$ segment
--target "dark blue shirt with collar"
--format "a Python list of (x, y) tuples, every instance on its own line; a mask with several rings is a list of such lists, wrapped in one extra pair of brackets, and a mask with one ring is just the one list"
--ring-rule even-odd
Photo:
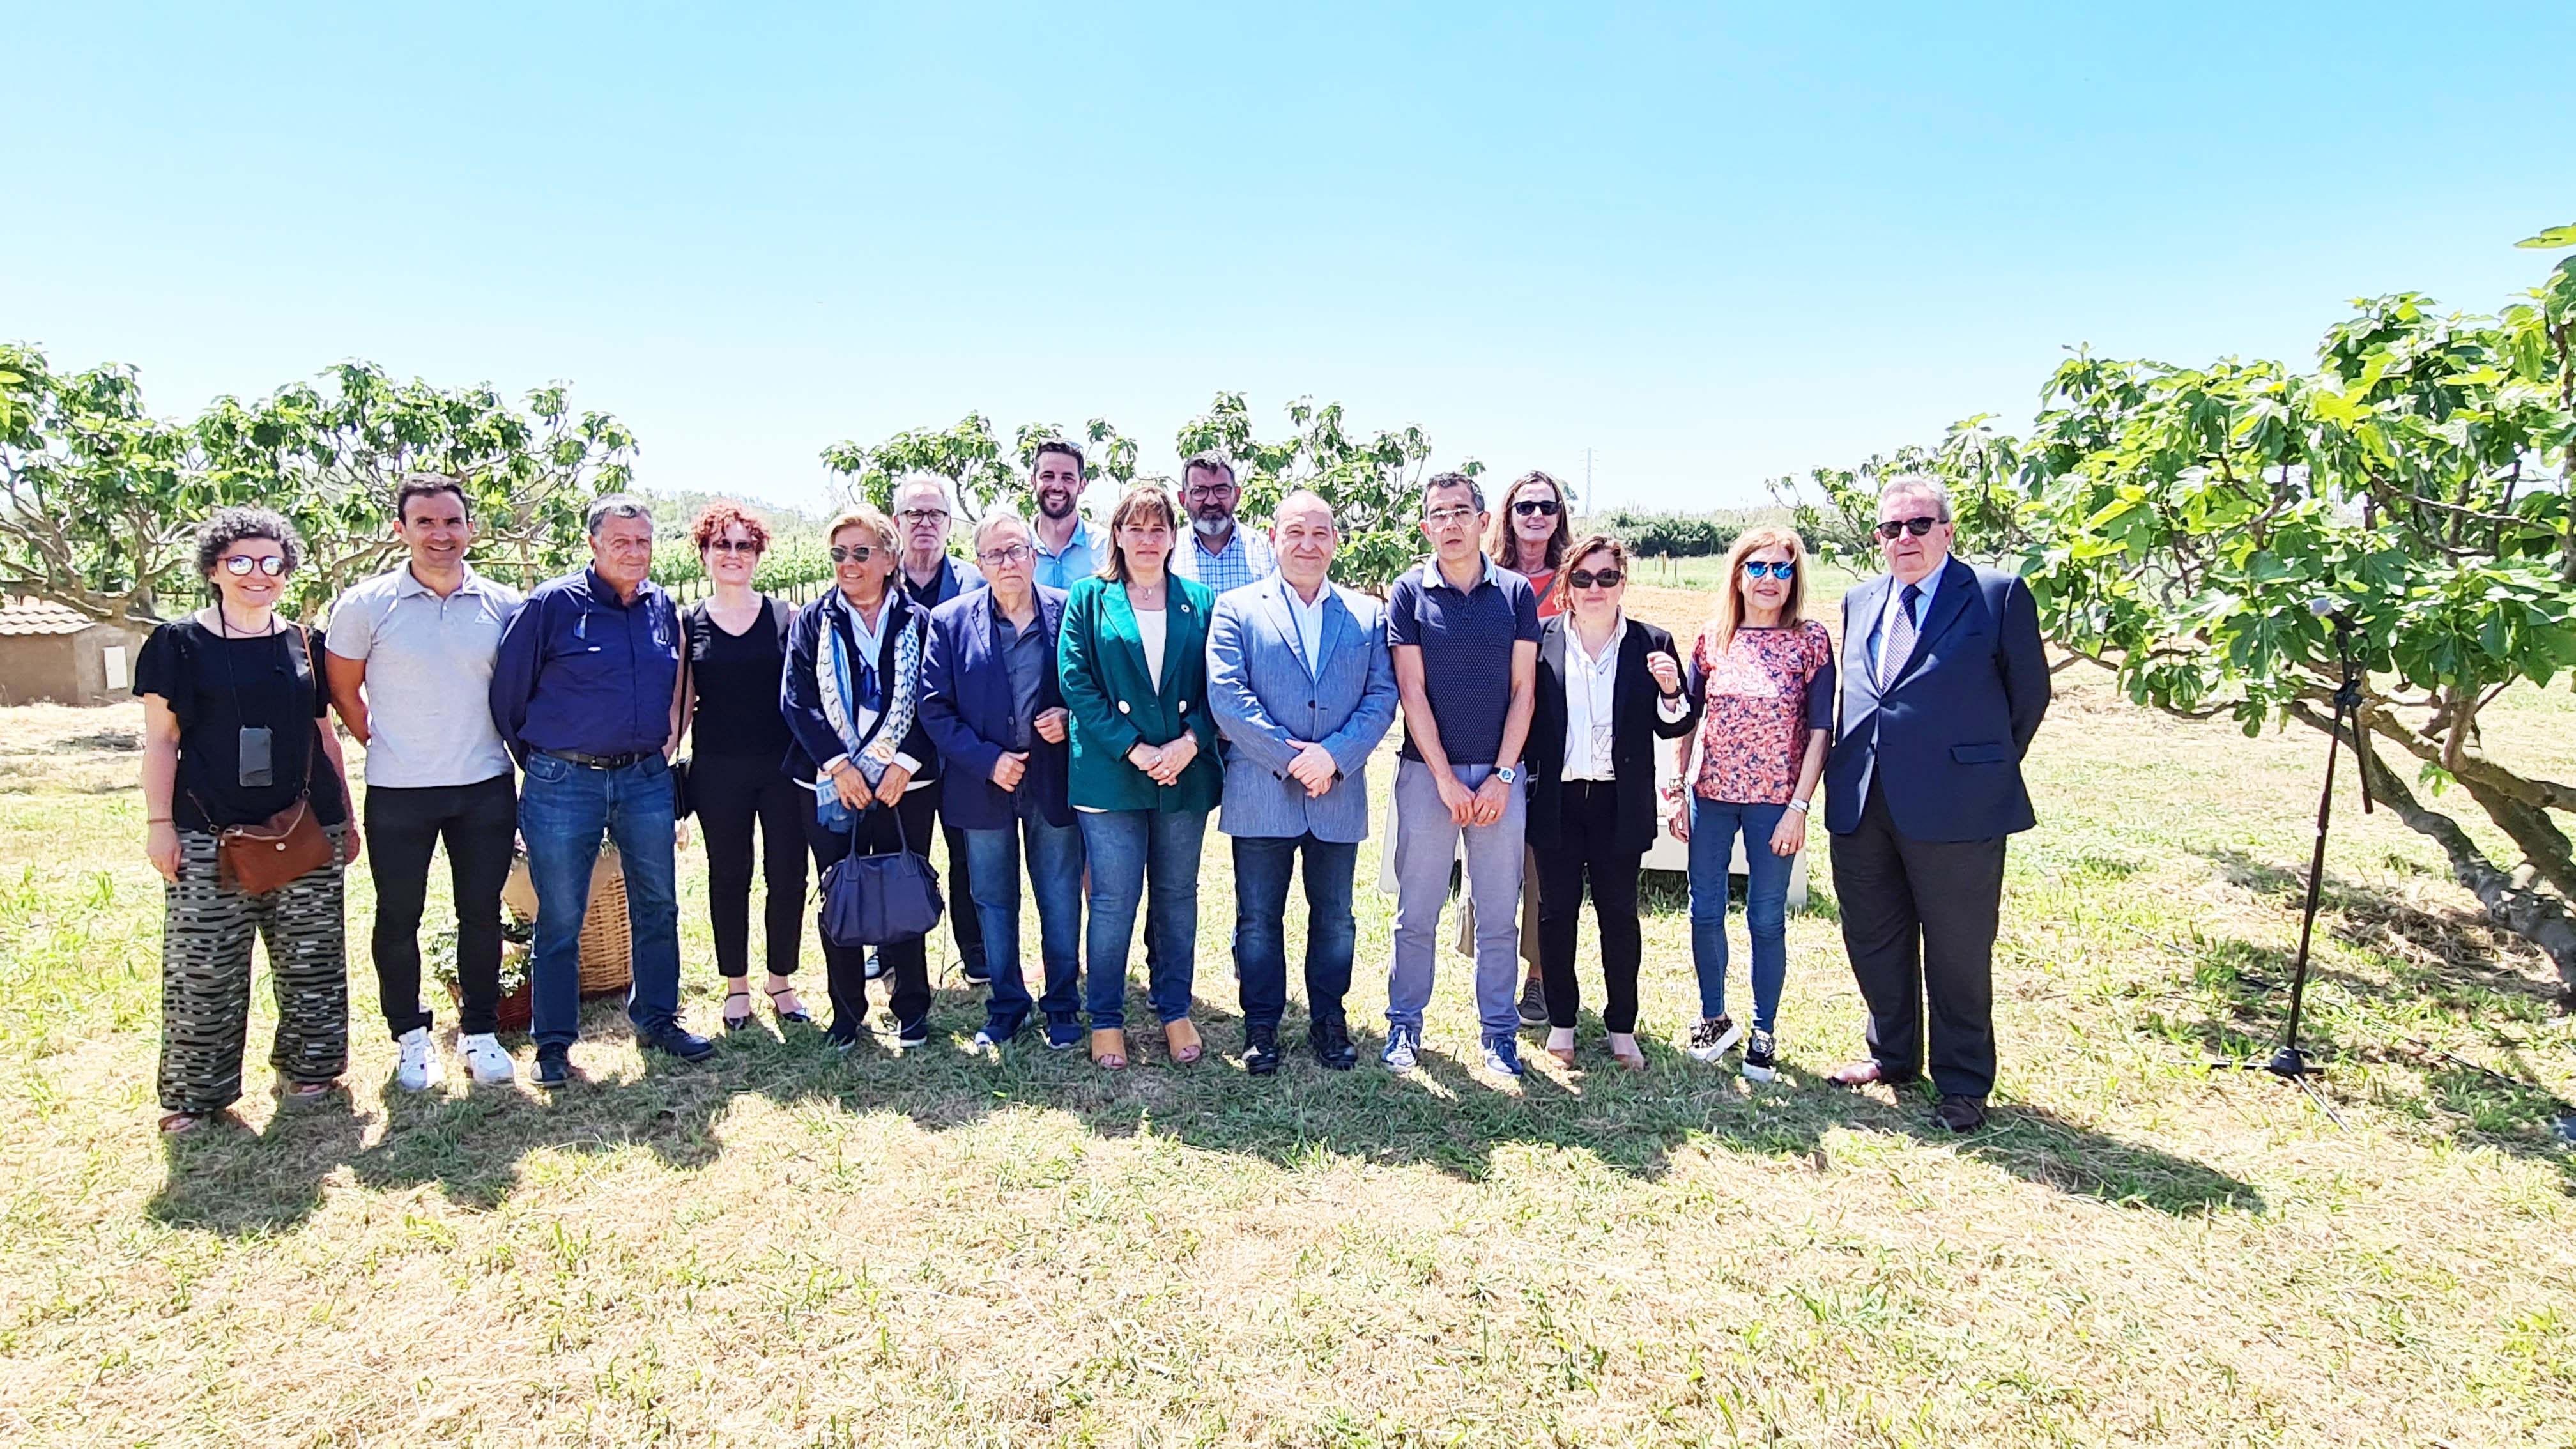
[(544, 582), (531, 591), (502, 634), (490, 684), (490, 707), (495, 726), (513, 756), (523, 762), (533, 750), (609, 756), (660, 752), (668, 742), (679, 667), (677, 611), (669, 595), (647, 579), (629, 605), (591, 569)]

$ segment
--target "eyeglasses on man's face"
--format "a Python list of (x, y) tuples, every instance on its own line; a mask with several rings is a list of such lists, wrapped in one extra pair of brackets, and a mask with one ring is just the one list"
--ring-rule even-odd
[(999, 549), (982, 551), (976, 555), (978, 562), (988, 568), (1012, 567), (1028, 561), (1035, 555), (1033, 550), (1027, 543), (1016, 543)]
[(1525, 517), (1530, 516), (1555, 517), (1560, 510), (1560, 503), (1554, 499), (1525, 498), (1515, 501), (1513, 506), (1515, 513)]
[(926, 523), (945, 523), (951, 516), (950, 512), (944, 508), (932, 509), (904, 509), (896, 515), (898, 519), (908, 525), (918, 525)]
[(1454, 506), (1430, 511), (1425, 516), (1425, 520), (1432, 528), (1444, 530), (1469, 525), (1477, 515), (1477, 511), (1471, 507)]
[(1744, 571), (1749, 578), (1771, 577), (1782, 580), (1788, 580), (1794, 577), (1796, 566), (1794, 562), (1788, 561), (1769, 562), (1760, 560), (1748, 560), (1744, 565)]
[(282, 555), (256, 556), (235, 554), (223, 557), (218, 563), (227, 572), (237, 578), (249, 576), (255, 570), (271, 578), (283, 577), (287, 571), (286, 562)]
[(1927, 535), (1932, 528), (1947, 521), (1929, 516), (1916, 516), (1901, 520), (1883, 520), (1877, 524), (1876, 533), (1882, 539), (1891, 541), (1908, 532), (1918, 538)]
[(832, 545), (828, 551), (828, 556), (834, 564), (867, 562), (880, 551), (875, 545)]

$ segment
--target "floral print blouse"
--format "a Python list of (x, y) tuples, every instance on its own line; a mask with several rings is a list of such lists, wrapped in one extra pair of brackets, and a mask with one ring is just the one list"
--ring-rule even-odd
[(1830, 637), (1822, 624), (1808, 619), (1792, 629), (1740, 627), (1723, 657), (1711, 658), (1716, 623), (1704, 626), (1692, 648), (1687, 674), (1692, 695), (1705, 701), (1699, 733), (1699, 765), (1694, 787), (1700, 797), (1728, 803), (1787, 804), (1793, 796), (1811, 730), (1832, 728), (1835, 672)]

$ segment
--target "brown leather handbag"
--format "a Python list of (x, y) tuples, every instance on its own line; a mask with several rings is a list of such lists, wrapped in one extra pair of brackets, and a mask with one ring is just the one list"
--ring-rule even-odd
[[(266, 895), (337, 859), (338, 846), (328, 835), (310, 805), (316, 755), (322, 752), (318, 735), (307, 747), (307, 768), (303, 787), (295, 803), (257, 824), (224, 828), (218, 835), (220, 879), (249, 894)], [(310, 633), (303, 637), (310, 658)]]

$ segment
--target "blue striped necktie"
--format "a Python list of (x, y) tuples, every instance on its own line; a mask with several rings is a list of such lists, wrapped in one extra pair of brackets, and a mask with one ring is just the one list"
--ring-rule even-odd
[(1918, 637), (1914, 611), (1921, 594), (1920, 586), (1908, 584), (1899, 595), (1900, 606), (1889, 626), (1881, 647), (1879, 665), (1879, 686), (1883, 690), (1890, 686), (1909, 658)]

